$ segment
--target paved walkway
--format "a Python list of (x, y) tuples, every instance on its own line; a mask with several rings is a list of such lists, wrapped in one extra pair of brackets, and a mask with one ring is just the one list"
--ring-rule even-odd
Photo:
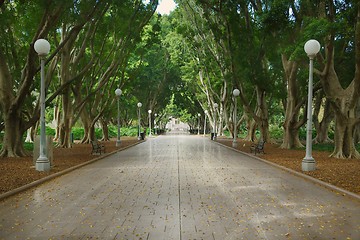
[(345, 197), (255, 159), (220, 146), (203, 137), (175, 135), (177, 136), (162, 136), (148, 141), (72, 172), (28, 191), (0, 202), (0, 239), (135, 239), (183, 239), (207, 239), (355, 239), (360, 239), (360, 202)]

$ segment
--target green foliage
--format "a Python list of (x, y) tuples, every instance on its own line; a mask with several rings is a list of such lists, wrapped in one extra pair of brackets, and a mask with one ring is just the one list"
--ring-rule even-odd
[(72, 130), (72, 132), (74, 140), (81, 140), (84, 136), (84, 129), (80, 127), (73, 127)]
[(98, 128), (95, 128), (95, 138), (97, 139), (101, 139), (102, 137), (102, 129)]
[[(33, 143), (24, 142), (23, 145), (25, 150), (29, 151), (33, 151), (34, 145)], [(2, 144), (0, 144), (0, 149), (2, 146)]]
[(34, 144), (32, 143), (24, 142), (24, 146), (25, 150), (32, 151), (33, 151), (34, 147)]
[(284, 132), (283, 128), (277, 125), (270, 125), (269, 129), (270, 137), (273, 139), (277, 140), (281, 140), (283, 138)]
[[(138, 135), (138, 128), (137, 126), (134, 126), (130, 127), (121, 127), (120, 130), (120, 135), (123, 136), (127, 136), (134, 137)], [(117, 137), (117, 126), (112, 125), (110, 126), (109, 127), (109, 137), (113, 138)]]
[(121, 128), (121, 136), (128, 136), (133, 137), (138, 136), (138, 127), (128, 127), (126, 128)]
[[(45, 129), (46, 135), (51, 136), (55, 136), (55, 129), (54, 129), (50, 127), (46, 126), (46, 131)], [(37, 130), (37, 135), (40, 135), (40, 126)]]
[(313, 144), (312, 146), (313, 150), (322, 151), (332, 152), (334, 148), (334, 144), (332, 143), (322, 143), (320, 144)]
[(267, 32), (270, 33), (276, 33), (281, 30), (288, 29), (290, 25), (289, 18), (289, 7), (287, 2), (285, 1), (273, 1), (272, 6), (259, 14), (259, 19), (261, 23), (262, 30)]

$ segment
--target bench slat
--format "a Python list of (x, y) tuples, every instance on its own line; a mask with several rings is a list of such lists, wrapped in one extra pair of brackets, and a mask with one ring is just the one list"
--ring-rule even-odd
[(91, 141), (92, 146), (92, 150), (91, 154), (97, 153), (102, 154), (100, 153), (105, 153), (105, 146), (101, 144), (98, 140), (94, 140), (96, 141)]
[(256, 144), (253, 144), (250, 148), (250, 152), (252, 153), (253, 151), (256, 156), (256, 153), (260, 153), (258, 154), (262, 153), (265, 154), (264, 149), (264, 147), (265, 141), (262, 140), (260, 141)]

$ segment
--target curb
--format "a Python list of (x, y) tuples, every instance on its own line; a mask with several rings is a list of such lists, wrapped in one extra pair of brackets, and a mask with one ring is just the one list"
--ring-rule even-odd
[(305, 174), (296, 171), (277, 164), (248, 153), (244, 152), (220, 143), (221, 142), (213, 141), (215, 143), (221, 146), (232, 150), (247, 156), (263, 162), (275, 167), (276, 167), (290, 173), (294, 175), (305, 179), (314, 183), (338, 193), (342, 194), (344, 196), (348, 196), (355, 199), (360, 201), (360, 195), (357, 194), (346, 190), (342, 188), (333, 185), (315, 178)]
[(145, 140), (143, 140), (129, 145), (125, 147), (106, 154), (100, 156), (96, 158), (80, 164), (66, 169), (62, 171), (53, 174), (37, 180), (28, 184), (22, 186), (4, 193), (0, 195), (0, 201), (1, 201), (9, 197), (39, 185), (55, 178), (66, 174), (77, 169), (90, 164), (107, 157), (112, 155), (118, 152), (122, 151), (139, 144), (145, 142)]

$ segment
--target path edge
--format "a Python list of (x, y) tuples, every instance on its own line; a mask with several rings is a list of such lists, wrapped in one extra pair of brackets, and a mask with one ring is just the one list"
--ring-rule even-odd
[(66, 174), (82, 167), (90, 164), (100, 160), (107, 157), (124, 150), (137, 145), (146, 141), (147, 140), (142, 140), (129, 145), (125, 147), (103, 155), (101, 155), (98, 157), (88, 161), (69, 168), (65, 169), (61, 171), (45, 177), (17, 188), (14, 189), (4, 193), (0, 195), (0, 201), (1, 201), (9, 197), (17, 194), (24, 191), (56, 178)]
[(216, 141), (211, 141), (221, 146), (232, 150), (247, 156), (263, 162), (275, 167), (279, 168), (285, 171), (297, 176), (305, 179), (319, 185), (338, 193), (342, 194), (344, 196), (348, 196), (357, 200), (360, 201), (360, 195), (349, 191), (331, 184), (320, 180), (305, 174), (298, 172), (294, 170), (277, 164), (248, 153), (239, 150)]

